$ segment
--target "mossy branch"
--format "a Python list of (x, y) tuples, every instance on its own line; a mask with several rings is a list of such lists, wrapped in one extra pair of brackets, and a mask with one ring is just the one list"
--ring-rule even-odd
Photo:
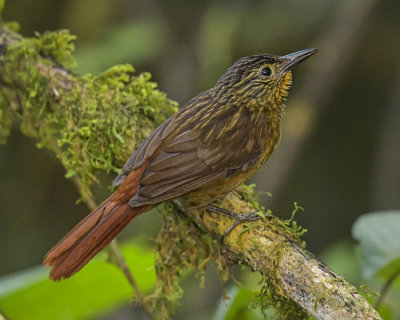
[[(12, 120), (19, 120), (23, 133), (38, 140), (38, 146), (48, 148), (54, 151), (67, 170), (67, 177), (78, 177), (81, 195), (84, 200), (91, 199), (90, 185), (96, 180), (96, 171), (117, 171), (140, 141), (170, 114), (176, 110), (176, 103), (169, 100), (158, 90), (148, 74), (135, 75), (132, 66), (115, 66), (99, 76), (88, 75), (80, 77), (65, 67), (74, 63), (72, 55), (74, 37), (66, 31), (46, 33), (35, 38), (23, 38), (0, 22), (0, 139), (4, 142), (10, 130)], [(168, 241), (158, 241), (161, 263), (158, 269), (160, 273), (173, 269), (175, 264), (192, 265), (202, 268), (211, 256), (216, 260), (223, 274), (229, 265), (238, 263), (246, 265), (264, 275), (262, 294), (269, 294), (271, 302), (286, 315), (296, 313), (296, 320), (308, 314), (318, 319), (381, 319), (379, 315), (357, 291), (352, 285), (332, 271), (304, 249), (300, 240), (298, 227), (290, 221), (282, 221), (276, 218), (241, 224), (220, 242), (221, 236), (233, 222), (230, 218), (212, 213), (204, 209), (184, 209), (185, 213), (197, 224), (171, 215), (159, 237), (168, 237), (172, 235), (184, 240), (175, 247), (181, 254), (174, 257), (170, 255), (173, 248), (166, 248)], [(246, 187), (240, 192), (233, 193), (218, 201), (221, 207), (243, 213), (253, 211), (257, 205), (252, 195), (252, 188)], [(193, 253), (182, 247), (182, 243), (193, 246)], [(165, 205), (165, 211), (174, 211), (172, 205)], [(171, 263), (167, 264), (163, 252), (167, 252)], [(165, 290), (157, 296), (175, 293)], [(176, 272), (171, 279), (175, 279), (180, 273)], [(203, 260), (196, 259), (201, 255)], [(174, 229), (174, 224), (180, 227)]]
[(141, 141), (171, 114), (177, 110), (177, 104), (166, 98), (165, 94), (156, 89), (156, 84), (150, 81), (150, 73), (136, 75), (131, 65), (117, 65), (96, 76), (89, 74), (80, 77), (65, 67), (75, 64), (72, 52), (74, 48), (73, 41), (75, 37), (65, 30), (37, 34), (35, 38), (23, 38), (3, 25), (0, 36), (0, 83), (2, 87), (0, 94), (0, 142), (4, 142), (9, 132), (13, 118), (20, 120), (23, 133), (38, 140), (38, 146), (48, 148), (54, 151), (54, 147), (58, 148), (57, 156), (67, 170), (66, 177), (78, 176), (81, 181), (81, 192), (84, 198), (91, 194), (90, 186), (96, 181), (96, 174), (99, 170), (119, 172), (120, 168)]
[[(272, 296), (273, 302), (287, 306), (281, 312), (286, 313), (287, 318), (302, 319), (301, 313), (293, 317), (294, 310), (290, 310), (290, 301), (294, 302), (309, 314), (317, 319), (381, 319), (376, 310), (358, 293), (356, 288), (321, 262), (311, 253), (306, 250), (299, 238), (300, 231), (294, 221), (289, 220), (283, 221), (277, 218), (267, 218), (254, 222), (246, 223), (236, 228), (224, 239), (222, 247), (225, 256), (231, 263), (248, 265), (253, 271), (257, 271), (264, 275), (265, 287)], [(188, 211), (190, 216), (205, 232), (220, 236), (233, 223), (231, 219), (203, 209)], [(256, 208), (242, 195), (248, 195), (247, 192), (235, 192), (220, 200), (219, 206), (233, 211), (246, 213), (254, 212)]]
[[(3, 26), (0, 33), (0, 68), (1, 72), (0, 81), (0, 121), (2, 125), (0, 131), (0, 142), (4, 142), (10, 130), (13, 117), (21, 121), (21, 129), (25, 134), (38, 140), (38, 146), (51, 149), (66, 169), (66, 176), (72, 179), (81, 196), (81, 200), (93, 211), (97, 206), (90, 189), (92, 182), (96, 180), (94, 173), (100, 169), (117, 171), (120, 164), (114, 165), (115, 158), (106, 153), (102, 145), (110, 143), (114, 145), (125, 141), (134, 146), (138, 136), (130, 133), (129, 119), (122, 121), (104, 118), (108, 113), (104, 109), (113, 108), (113, 104), (107, 105), (110, 98), (118, 100), (118, 106), (113, 112), (127, 112), (123, 116), (141, 117), (140, 111), (134, 114), (125, 111), (134, 105), (139, 110), (143, 108), (162, 108), (158, 122), (164, 120), (167, 113), (175, 110), (176, 103), (166, 99), (164, 94), (155, 89), (155, 84), (148, 81), (150, 77), (146, 74), (135, 77), (131, 66), (116, 66), (99, 77), (87, 76), (82, 78), (65, 69), (64, 65), (74, 65), (72, 54), (74, 37), (66, 31), (45, 34), (33, 39), (23, 39), (16, 33)], [(136, 295), (141, 298), (142, 305), (149, 315), (154, 319), (152, 307), (143, 296), (119, 249), (115, 239), (110, 246), (110, 260), (118, 266), (124, 274), (134, 290)], [(123, 95), (130, 91), (135, 92), (140, 90), (141, 94), (131, 94), (132, 99), (124, 99)], [(126, 156), (127, 148), (122, 148), (121, 159)], [(99, 147), (100, 152), (92, 154), (90, 149)], [(133, 121), (133, 127), (135, 131), (140, 127)], [(141, 133), (140, 139), (148, 133), (146, 131)], [(124, 132), (119, 134), (115, 131), (120, 130)], [(89, 159), (92, 155), (96, 162)], [(95, 91), (101, 91), (100, 96)], [(99, 125), (95, 130), (94, 125)]]

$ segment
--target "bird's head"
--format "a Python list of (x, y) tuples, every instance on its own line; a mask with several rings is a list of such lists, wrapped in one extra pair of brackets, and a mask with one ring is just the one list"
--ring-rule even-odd
[(231, 100), (238, 104), (247, 106), (248, 108), (256, 110), (270, 110), (282, 107), (287, 96), (292, 80), (291, 69), (298, 64), (317, 52), (317, 49), (306, 49), (283, 56), (279, 56), (268, 54), (262, 54), (244, 57), (236, 61), (225, 73), (218, 81), (215, 87), (215, 93), (222, 98)]

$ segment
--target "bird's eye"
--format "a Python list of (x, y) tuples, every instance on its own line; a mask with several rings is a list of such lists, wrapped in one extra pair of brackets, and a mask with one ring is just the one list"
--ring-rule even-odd
[(270, 67), (266, 67), (262, 69), (261, 74), (264, 76), (270, 76), (272, 72)]

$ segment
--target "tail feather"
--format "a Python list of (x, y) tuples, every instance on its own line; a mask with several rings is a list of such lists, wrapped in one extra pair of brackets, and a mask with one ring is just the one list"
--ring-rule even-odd
[(114, 200), (112, 195), (97, 208), (85, 218), (55, 245), (48, 253), (45, 258), (44, 264), (52, 267), (50, 274), (50, 279), (54, 280), (58, 280), (69, 277), (79, 271), (83, 266), (116, 237), (131, 220), (147, 209), (146, 207), (131, 208), (127, 203), (121, 203), (120, 201)]

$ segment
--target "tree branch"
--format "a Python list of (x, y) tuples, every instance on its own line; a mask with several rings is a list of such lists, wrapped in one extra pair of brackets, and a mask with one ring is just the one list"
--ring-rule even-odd
[[(232, 262), (246, 265), (258, 272), (269, 277), (275, 294), (294, 301), (309, 314), (317, 319), (382, 319), (377, 311), (371, 307), (365, 298), (358, 293), (355, 287), (331, 270), (313, 255), (302, 247), (287, 224), (277, 218), (244, 223), (235, 228), (228, 236), (223, 239), (223, 250)], [(226, 229), (235, 222), (230, 218), (222, 215), (217, 215), (204, 209), (190, 210), (186, 210), (190, 216), (204, 231), (212, 234), (216, 237), (221, 237)], [(249, 203), (241, 199), (237, 193), (228, 195), (220, 202), (219, 206), (234, 211), (240, 210), (245, 213), (254, 212), (255, 208)]]
[[(33, 66), (41, 74), (48, 85), (50, 90), (46, 90), (52, 94), (62, 92), (81, 85), (80, 77), (60, 67), (57, 62), (45, 58), (36, 60)], [(8, 60), (2, 58), (2, 54), (6, 54), (9, 47), (23, 40), (18, 34), (11, 31), (0, 24), (0, 73), (3, 73), (0, 77), (0, 92), (5, 91), (10, 105), (18, 104), (18, 108), (14, 108), (16, 112), (22, 112), (21, 101), (11, 101), (11, 99), (18, 99), (18, 95), (12, 96), (9, 93), (10, 91), (24, 88), (23, 84), (16, 78), (8, 77), (8, 74), (1, 72), (5, 69), (4, 61)], [(138, 286), (118, 246), (116, 239), (114, 239), (109, 246), (110, 261), (116, 265), (123, 273), (140, 301), (143, 307), (152, 319), (156, 318), (152, 307), (148, 302)], [(94, 196), (85, 190), (87, 187), (76, 173), (71, 178), (83, 201), (92, 212), (97, 206)], [(62, 151), (54, 139), (47, 140), (47, 147), (51, 149), (57, 157), (61, 160), (63, 159)], [(32, 64), (33, 61), (27, 60), (22, 63)], [(68, 171), (67, 166), (61, 161), (66, 171)], [(2, 114), (3, 109), (0, 109), (0, 117)], [(1, 102), (5, 102), (0, 100), (0, 106), (2, 106)], [(18, 67), (16, 60), (16, 67)]]
[[(275, 218), (267, 221), (262, 220), (250, 223), (244, 223), (235, 228), (230, 234), (223, 239), (222, 252), (228, 262), (244, 264), (266, 276), (269, 284), (274, 294), (295, 302), (309, 314), (319, 319), (381, 319), (379, 315), (357, 291), (352, 285), (332, 271), (301, 246), (296, 228), (291, 228), (289, 224)], [(18, 92), (21, 105), (32, 103), (24, 94), (30, 90), (32, 85), (26, 77), (21, 76), (21, 65), (35, 70), (35, 86), (42, 86), (40, 101), (44, 104), (47, 100), (54, 104), (55, 95), (59, 100), (60, 93), (65, 92), (80, 85), (84, 79), (72, 73), (50, 58), (40, 54), (34, 55), (34, 59), (28, 54), (18, 56), (20, 60), (6, 59), (7, 52), (14, 44), (21, 40), (19, 36), (0, 25), (0, 84), (0, 93), (4, 90), (10, 90)], [(220, 240), (226, 229), (234, 222), (229, 218), (224, 216), (198, 209), (185, 209), (186, 213), (194, 220), (199, 227), (216, 238)], [(247, 212), (254, 211), (254, 207), (236, 192), (227, 196), (219, 201), (218, 206), (237, 212)], [(85, 90), (74, 90), (78, 100), (83, 104), (91, 91)], [(87, 195), (80, 181), (75, 179), (82, 194)], [(61, 100), (59, 107), (68, 107), (70, 102)], [(87, 198), (88, 205), (93, 207), (95, 202)], [(113, 95), (109, 91), (105, 91), (104, 95)], [(25, 133), (31, 129), (35, 132), (32, 128), (25, 128)], [(10, 72), (14, 67), (18, 72)], [(6, 105), (0, 101), (0, 107)], [(35, 118), (36, 114), (27, 114)], [(0, 97), (10, 97), (4, 94)]]

